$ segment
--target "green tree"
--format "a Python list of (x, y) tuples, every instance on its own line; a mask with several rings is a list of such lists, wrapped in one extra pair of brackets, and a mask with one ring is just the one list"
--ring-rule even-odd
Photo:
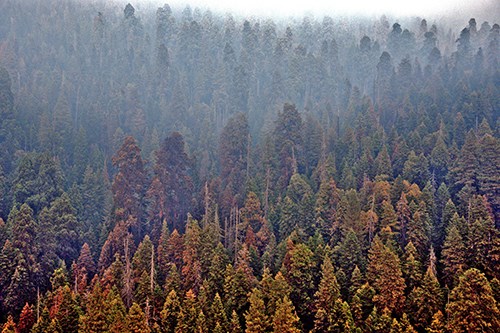
[[(466, 248), (462, 237), (456, 225), (451, 225), (448, 229), (443, 247), (442, 254), (443, 271), (445, 280), (449, 286), (453, 286), (457, 281), (459, 275), (467, 269), (467, 257)], [(457, 218), (458, 218), (458, 214), (455, 213)]]
[(451, 292), (449, 302), (446, 307), (446, 311), (448, 316), (448, 330), (455, 332), (498, 332), (500, 329), (500, 313), (498, 309), (489, 283), (483, 273), (473, 268), (468, 270), (461, 276), (458, 284)]
[(416, 328), (424, 329), (431, 326), (434, 314), (443, 309), (444, 301), (443, 293), (439, 283), (431, 266), (429, 266), (420, 286), (413, 289), (409, 296), (409, 302), (411, 311), (410, 315)]
[(287, 252), (283, 261), (282, 269), (283, 275), (291, 288), (290, 299), (296, 304), (301, 304), (298, 313), (304, 322), (313, 322), (312, 310), (314, 294), (315, 291), (314, 276), (316, 276), (316, 264), (314, 260), (314, 255), (307, 245), (302, 243), (295, 244), (289, 239), (287, 242)]
[(163, 309), (160, 314), (160, 319), (162, 330), (162, 332), (167, 333), (173, 333), (177, 325), (180, 308), (180, 301), (175, 290), (171, 290), (168, 294), (166, 298), (165, 302), (163, 306)]
[(210, 320), (211, 324), (210, 327), (215, 330), (218, 325), (221, 331), (225, 331), (228, 329), (229, 325), (228, 319), (223, 305), (222, 300), (218, 293), (216, 293), (210, 310)]
[(196, 322), (198, 318), (198, 311), (196, 301), (196, 297), (192, 290), (188, 290), (186, 293), (180, 312), (179, 312), (177, 325), (175, 329), (175, 333), (194, 333), (196, 326)]
[(221, 202), (224, 214), (224, 217), (228, 215), (231, 208), (235, 205), (241, 206), (244, 198), (244, 190), (245, 184), (248, 178), (248, 154), (250, 134), (247, 117), (244, 113), (240, 113), (230, 118), (220, 134), (219, 147), (219, 158), (221, 166), (221, 177), (223, 184), (223, 196), (225, 200)]

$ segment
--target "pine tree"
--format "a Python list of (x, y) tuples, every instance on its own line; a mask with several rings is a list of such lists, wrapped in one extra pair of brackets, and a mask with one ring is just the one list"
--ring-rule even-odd
[(411, 292), (409, 296), (410, 309), (411, 309), (410, 315), (413, 321), (414, 325), (418, 328), (424, 329), (432, 324), (433, 315), (443, 309), (443, 294), (440, 285), (431, 266), (429, 266), (422, 280), (421, 286), (414, 288)]
[(262, 293), (258, 288), (254, 288), (251, 293), (249, 297), (249, 301), (250, 305), (249, 310), (245, 314), (246, 328), (245, 333), (253, 333), (268, 332), (271, 325), (270, 321), (266, 314), (266, 311)]
[(16, 325), (13, 319), (12, 315), (9, 315), (7, 319), (7, 321), (3, 326), (2, 333), (16, 333), (17, 331)]
[(444, 333), (446, 332), (446, 328), (445, 319), (443, 314), (440, 310), (433, 315), (431, 324), (426, 328), (425, 332), (428, 333)]
[(197, 221), (195, 220), (188, 214), (188, 219), (186, 227), (186, 232), (184, 236), (183, 267), (182, 269), (183, 283), (185, 290), (192, 289), (196, 292), (202, 284), (201, 275), (201, 255), (200, 251), (201, 245), (201, 229)]
[(26, 303), (21, 312), (17, 326), (17, 333), (29, 333), (35, 322), (36, 321), (35, 314), (32, 307), (27, 303)]
[(200, 311), (198, 315), (198, 317), (196, 321), (196, 325), (195, 332), (198, 333), (206, 333), (210, 332), (208, 329), (208, 328), (205, 315), (204, 315), (203, 311)]
[(218, 293), (216, 293), (213, 302), (211, 306), (210, 316), (209, 321), (210, 319), (210, 326), (215, 332), (217, 325), (221, 331), (225, 331), (228, 329), (229, 325), (228, 319), (223, 305), (222, 300)]
[(423, 269), (422, 268), (422, 264), (418, 257), (417, 251), (412, 242), (410, 241), (407, 245), (405, 249), (405, 260), (403, 264), (403, 271), (407, 286), (410, 291), (421, 283)]
[(106, 321), (109, 327), (109, 333), (117, 333), (121, 332), (126, 331), (127, 327), (126, 316), (127, 315), (125, 306), (123, 302), (116, 286), (114, 286), (109, 292), (106, 298), (105, 303), (106, 307), (105, 309), (106, 317)]
[(445, 280), (449, 286), (453, 286), (457, 281), (458, 276), (467, 268), (466, 261), (466, 248), (462, 236), (456, 226), (452, 225), (448, 230), (443, 247), (442, 254), (443, 271)]
[(496, 215), (495, 217), (496, 221), (500, 221), (500, 215), (498, 211), (500, 208), (499, 190), (500, 178), (498, 170), (498, 166), (500, 163), (500, 141), (496, 138), (489, 134), (485, 134), (479, 141), (478, 153), (479, 165), (477, 177), (479, 190), (486, 195), (489, 200)]
[(242, 333), (242, 331), (238, 315), (237, 314), (233, 309), (229, 326), (229, 332), (232, 333)]
[(68, 285), (61, 287), (55, 292), (53, 303), (54, 303), (51, 310), (54, 314), (54, 319), (56, 319), (60, 326), (63, 332), (72, 333), (78, 333), (80, 309), (74, 295), (70, 289)]
[(163, 309), (160, 314), (160, 319), (162, 330), (162, 332), (167, 333), (173, 333), (177, 325), (180, 308), (180, 301), (175, 290), (171, 290), (167, 296), (164, 304)]
[(398, 239), (401, 246), (403, 248), (405, 247), (408, 239), (408, 226), (411, 220), (411, 212), (406, 195), (403, 191), (399, 200), (396, 205), (397, 217), (397, 223)]
[(175, 329), (175, 333), (195, 333), (196, 323), (198, 316), (198, 311), (196, 301), (196, 297), (192, 290), (188, 290), (186, 293), (183, 304), (182, 304), (180, 312), (179, 312), (177, 325)]
[[(44, 307), (41, 314), (31, 331), (33, 333), (44, 333), (47, 331), (50, 324), (50, 317), (49, 312), (47, 307)], [(83, 321), (84, 317), (82, 317)]]
[(301, 243), (299, 244), (289, 245), (283, 263), (282, 269), (283, 275), (291, 288), (290, 298), (294, 303), (304, 305), (299, 308), (298, 314), (304, 322), (312, 322), (313, 320), (312, 310), (314, 293), (315, 288), (314, 283), (314, 279), (316, 268), (316, 264), (314, 261), (314, 257), (312, 252), (306, 244)]
[(377, 292), (373, 299), (378, 308), (382, 309), (386, 308), (391, 312), (401, 313), (405, 298), (404, 294), (405, 286), (405, 282), (402, 275), (399, 259), (396, 254), (387, 247), (383, 245), (378, 237), (375, 237), (368, 254), (369, 262), (367, 272), (367, 278), (373, 286)]
[(79, 333), (85, 333), (87, 332), (92, 333), (105, 332), (108, 328), (108, 324), (106, 320), (106, 315), (104, 309), (104, 298), (103, 294), (102, 289), (99, 283), (96, 283), (93, 288), (92, 293), (88, 297), (86, 305), (86, 313), (80, 317)]
[(127, 324), (128, 332), (133, 333), (151, 333), (144, 313), (140, 307), (137, 303), (133, 303), (132, 307), (129, 310), (126, 320)]
[(190, 208), (193, 189), (193, 185), (192, 178), (190, 174), (191, 166), (191, 162), (186, 152), (184, 140), (183, 136), (177, 132), (173, 132), (165, 139), (160, 148), (156, 153), (156, 159), (154, 167), (154, 177), (147, 194), (148, 198), (152, 201), (149, 214), (151, 219), (160, 225), (165, 218), (171, 224), (173, 229), (183, 230), (183, 223)]
[(145, 191), (145, 185), (146, 175), (140, 149), (137, 144), (136, 140), (132, 137), (128, 136), (114, 156), (112, 160), (114, 165), (118, 170), (113, 180), (112, 189), (113, 193), (114, 211), (117, 218), (125, 221), (132, 215), (131, 222), (135, 237), (139, 239), (142, 238), (141, 223), (143, 216), (143, 206)]
[(278, 301), (277, 306), (276, 312), (273, 319), (273, 333), (300, 333), (300, 329), (298, 328), (299, 322), (299, 317), (295, 314), (295, 309), (291, 301), (285, 296), (282, 301)]
[(242, 269), (235, 270), (232, 265), (228, 265), (225, 270), (224, 291), (224, 301), (226, 308), (227, 312), (231, 312), (234, 310), (238, 314), (243, 314), (248, 307), (248, 295), (253, 287), (248, 280), (247, 277)]
[(337, 282), (332, 263), (328, 257), (325, 257), (322, 267), (322, 275), (318, 290), (315, 295), (315, 308), (316, 312), (314, 322), (314, 327), (313, 332), (335, 332), (339, 331), (343, 328), (345, 323), (343, 319), (342, 302), (340, 298), (340, 288)]
[(483, 273), (473, 268), (468, 270), (461, 276), (458, 284), (452, 291), (450, 295), (450, 299), (446, 309), (448, 316), (448, 329), (454, 332), (498, 332), (500, 329), (500, 313), (498, 309), (489, 283)]
[(55, 251), (58, 257), (66, 261), (68, 265), (72, 262), (77, 259), (80, 247), (80, 239), (81, 227), (75, 215), (76, 213), (71, 204), (69, 196), (64, 192), (60, 197), (56, 199), (52, 202), (48, 211), (44, 210), (40, 215), (40, 219), (46, 219), (50, 222), (48, 224), (54, 227), (55, 245)]
[(247, 163), (249, 162), (247, 157), (249, 145), (248, 141), (250, 137), (249, 128), (247, 117), (244, 113), (240, 113), (230, 118), (222, 130), (219, 142), (219, 158), (221, 166), (222, 191), (225, 197), (232, 200), (228, 202), (222, 201), (223, 216), (227, 216), (231, 208), (235, 205), (242, 206), (244, 195), (244, 186), (248, 176), (247, 174), (248, 168)]

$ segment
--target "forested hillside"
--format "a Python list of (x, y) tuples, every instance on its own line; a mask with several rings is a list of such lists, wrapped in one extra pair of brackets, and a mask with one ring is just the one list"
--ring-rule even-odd
[(426, 19), (324, 17), (281, 20), (213, 13), (195, 8), (151, 7), (118, 2), (62, 0), (1, 0), (0, 5), (0, 326), (2, 333), (76, 333), (99, 332), (143, 333), (266, 332), (500, 332), (500, 25), (471, 18), (459, 28)]

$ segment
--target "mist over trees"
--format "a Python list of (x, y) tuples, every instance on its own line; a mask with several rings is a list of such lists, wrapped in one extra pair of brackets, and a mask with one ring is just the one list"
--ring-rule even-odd
[(499, 24), (470, 19), (459, 30), (420, 18), (407, 19), (330, 17), (281, 20), (216, 14), (196, 8), (149, 7), (120, 3), (50, 0), (5, 0), (0, 3), (0, 327), (3, 332), (496, 332), (500, 331), (500, 127)]

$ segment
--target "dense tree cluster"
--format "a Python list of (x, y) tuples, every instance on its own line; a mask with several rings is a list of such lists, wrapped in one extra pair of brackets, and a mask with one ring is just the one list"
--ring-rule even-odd
[(139, 332), (144, 333), (229, 332), (500, 332), (500, 146), (499, 25), (485, 22), (478, 28), (474, 18), (458, 33), (420, 19), (390, 24), (385, 16), (376, 21), (326, 17), (319, 21), (308, 17), (288, 25), (263, 19), (238, 19), (188, 7), (178, 12), (165, 5), (155, 11), (101, 2), (5, 0), (0, 6), (0, 323), (1, 332)]

